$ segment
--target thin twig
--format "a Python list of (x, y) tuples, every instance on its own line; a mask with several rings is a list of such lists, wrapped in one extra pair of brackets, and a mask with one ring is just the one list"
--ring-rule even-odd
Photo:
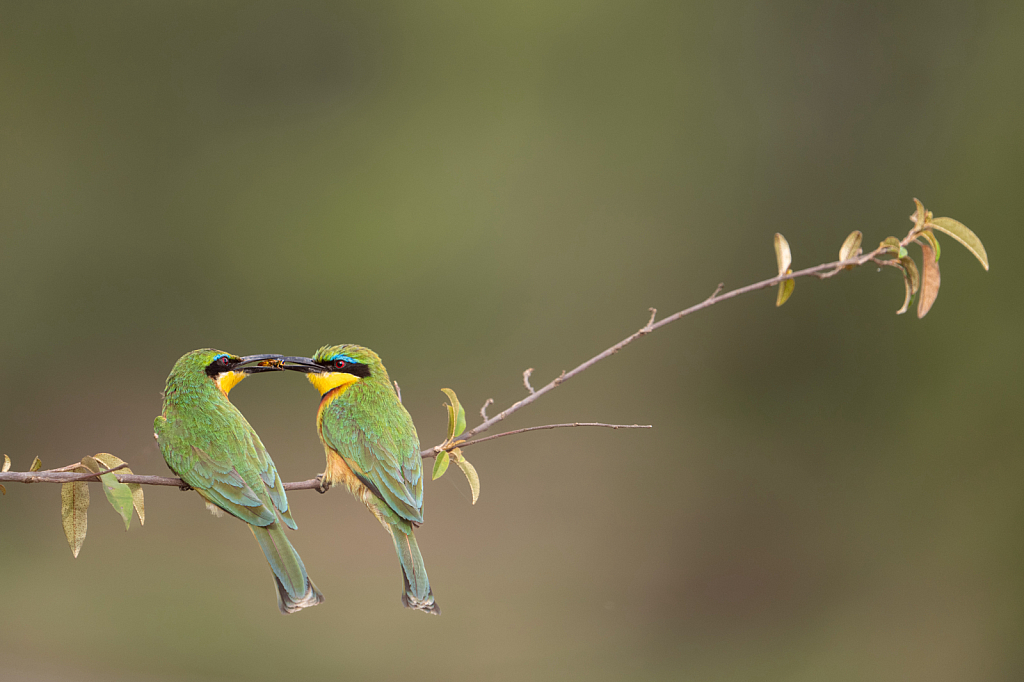
[(480, 413), (485, 422), (488, 418), (486, 411), (488, 406), (494, 403), (494, 401), (492, 398), (488, 398), (480, 409)]
[(529, 379), (535, 369), (529, 368), (523, 372), (523, 381), (524, 385), (530, 394), (534, 394), (536, 392), (531, 385)]
[[(553, 424), (523, 428), (515, 430), (501, 433), (470, 441), (465, 441), (457, 440), (453, 443), (452, 448), (456, 447), (461, 448), (507, 436), (520, 434), (525, 432), (560, 428), (581, 427), (602, 427), (614, 429), (649, 429), (654, 427), (651, 425), (639, 425), (637, 424), (627, 425), (600, 423), (586, 423), (576, 422), (572, 423)], [(439, 453), (431, 450), (429, 455), (423, 455), (424, 458), (436, 457)]]

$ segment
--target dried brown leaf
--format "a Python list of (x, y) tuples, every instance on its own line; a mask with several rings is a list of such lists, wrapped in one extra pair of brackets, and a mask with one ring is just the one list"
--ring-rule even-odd
[(921, 243), (922, 255), (922, 260), (920, 294), (917, 309), (917, 318), (923, 318), (929, 311), (937, 297), (941, 282), (940, 270), (936, 256), (929, 243)]

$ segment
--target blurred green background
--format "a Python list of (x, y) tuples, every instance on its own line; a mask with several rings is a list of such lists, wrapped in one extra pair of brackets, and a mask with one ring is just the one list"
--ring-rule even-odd
[[(443, 616), (432, 618), (400, 608), (400, 571), (389, 540), (368, 512), (345, 493), (291, 495), (300, 530), (291, 536), (328, 603), (289, 618), (277, 614), (269, 568), (241, 523), (210, 516), (197, 496), (159, 487), (146, 490), (148, 523), (127, 532), (94, 487), (89, 536), (77, 561), (61, 533), (59, 485), (10, 485), (0, 504), (0, 678), (7, 680), (256, 680), (357, 678), (365, 680), (1015, 680), (1024, 677), (1024, 464), (1021, 456), (1022, 212), (1024, 208), (1024, 4), (1001, 2), (824, 2), (2, 3), (0, 28), (0, 449), (23, 471), (37, 454), (48, 469), (96, 452), (114, 452), (140, 473), (167, 473), (151, 434), (165, 377), (179, 354), (206, 345), (241, 353), (309, 354), (323, 343), (356, 342), (377, 349), (400, 384), (425, 446), (444, 436), (443, 386), (456, 389), (472, 416), (488, 396), (501, 407), (523, 396), (520, 372), (534, 366), (537, 386), (641, 327), (653, 305), (665, 315), (706, 298), (720, 280), (731, 288), (774, 275), (773, 232), (787, 235), (799, 268), (833, 259), (846, 233), (861, 228), (867, 245), (908, 230), (913, 197), (975, 229), (990, 251), (991, 273), (945, 238), (942, 294), (926, 319), (894, 316), (904, 294), (898, 273), (864, 268), (829, 281), (800, 280), (789, 304), (776, 310), (773, 289), (719, 305), (643, 339), (504, 423), (508, 428), (573, 420), (655, 424), (652, 431), (568, 430), (522, 435), (467, 450), (483, 481), (475, 508), (458, 471), (425, 486), (427, 522), (418, 534)], [(232, 393), (290, 481), (308, 478), (324, 467), (313, 421), (318, 397), (298, 375), (251, 379)]]

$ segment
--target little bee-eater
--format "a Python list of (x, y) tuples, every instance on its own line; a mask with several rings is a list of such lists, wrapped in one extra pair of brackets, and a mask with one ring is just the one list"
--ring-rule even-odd
[(401, 600), (407, 607), (438, 615), (441, 611), (434, 599), (413, 529), (423, 521), (423, 475), (418, 436), (411, 417), (402, 404), (378, 355), (366, 348), (355, 345), (323, 346), (312, 358), (282, 357), (282, 361), (292, 362), (285, 368), (306, 373), (308, 379), (321, 395), (317, 419), (318, 432), (326, 453), (327, 467), (321, 479), (322, 491), (340, 482), (368, 508), (391, 535), (402, 567), (405, 589)]
[(282, 482), (274, 464), (257, 434), (228, 398), (229, 391), (249, 374), (280, 369), (279, 362), (263, 363), (281, 356), (272, 355), (236, 356), (210, 348), (189, 352), (178, 360), (167, 379), (162, 414), (155, 421), (155, 436), (169, 468), (212, 505), (246, 522), (260, 545), (274, 573), (280, 611), (290, 613), (321, 603), (324, 598), (308, 577), (303, 562), (285, 535), (282, 523), (293, 529), (297, 527), (292, 517)]

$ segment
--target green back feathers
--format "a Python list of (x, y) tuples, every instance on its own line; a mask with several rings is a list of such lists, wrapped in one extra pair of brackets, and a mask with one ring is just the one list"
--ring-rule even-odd
[(365, 347), (349, 344), (334, 346), (323, 346), (313, 357), (318, 362), (327, 363), (342, 357), (368, 368), (368, 374), (335, 396), (328, 396), (329, 401), (321, 407), (320, 434), (324, 443), (346, 460), (355, 464), (362, 473), (359, 477), (399, 517), (407, 521), (422, 522), (423, 491), (422, 460), (419, 454), (419, 439), (411, 417), (400, 401), (379, 356)]
[(206, 372), (206, 366), (225, 353), (212, 349), (201, 349), (187, 354), (178, 360), (167, 380), (162, 417), (158, 417), (155, 426), (157, 439), (169, 467), (206, 499), (248, 523), (264, 527), (276, 521), (275, 508), (288, 526), (295, 527), (282, 483), (273, 462), (255, 431)]

